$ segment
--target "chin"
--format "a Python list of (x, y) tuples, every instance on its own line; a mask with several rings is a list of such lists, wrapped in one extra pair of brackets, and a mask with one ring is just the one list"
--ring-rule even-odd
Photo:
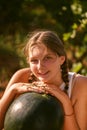
[(47, 82), (48, 80), (47, 79), (39, 78), (39, 80), (43, 82)]
[(47, 79), (45, 79), (39, 78), (39, 80), (45, 83), (51, 83), (51, 81)]

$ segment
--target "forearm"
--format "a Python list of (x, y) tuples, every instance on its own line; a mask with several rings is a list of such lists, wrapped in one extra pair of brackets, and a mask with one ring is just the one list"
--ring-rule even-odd
[(0, 101), (0, 130), (3, 128), (4, 124), (4, 120), (6, 112), (9, 106), (13, 99), (14, 99), (15, 95), (14, 91), (11, 90), (9, 91), (3, 95), (2, 99)]
[(65, 115), (64, 124), (64, 130), (81, 130), (78, 125), (74, 114), (73, 112), (71, 115)]
[(12, 101), (16, 98), (18, 98), (16, 97), (23, 93), (28, 92), (28, 90), (26, 84), (22, 83), (15, 83), (17, 84), (13, 84), (4, 94), (0, 102), (0, 130), (3, 128), (4, 124), (5, 115), (8, 108)]
[(76, 119), (73, 107), (71, 101), (66, 94), (60, 91), (59, 92), (57, 95), (55, 91), (56, 96), (61, 102), (63, 106), (65, 115), (64, 124), (64, 130), (80, 130), (79, 126)]
[(64, 111), (65, 114), (64, 119), (64, 130), (81, 130), (79, 127), (79, 126), (76, 119), (74, 109), (73, 109), (71, 101), (70, 100), (68, 101), (63, 103)]

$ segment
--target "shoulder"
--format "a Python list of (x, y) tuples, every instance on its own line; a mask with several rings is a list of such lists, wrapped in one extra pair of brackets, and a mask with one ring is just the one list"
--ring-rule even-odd
[(77, 88), (82, 90), (83, 89), (87, 89), (87, 76), (79, 75), (81, 74), (76, 74), (75, 80), (76, 84), (76, 86)]
[(78, 74), (74, 72), (69, 72), (69, 79), (71, 80), (72, 78), (72, 83), (74, 88), (79, 89), (84, 89), (82, 88), (87, 89), (87, 76), (81, 75), (82, 74)]
[(30, 68), (24, 68), (22, 69), (21, 69), (15, 72), (13, 76), (14, 77), (21, 78), (25, 77), (25, 78), (31, 74), (31, 72)]
[(16, 74), (19, 75), (27, 74), (31, 73), (31, 72), (30, 68), (23, 68), (18, 70), (15, 72), (15, 76)]
[(30, 68), (25, 68), (21, 69), (15, 72), (11, 78), (7, 86), (8, 89), (10, 85), (11, 87), (12, 84), (22, 82), (27, 83), (28, 81), (29, 75), (30, 77), (31, 72)]
[(73, 89), (72, 96), (74, 100), (78, 100), (78, 98), (80, 102), (80, 97), (82, 101), (83, 100), (87, 99), (87, 77), (79, 74), (76, 74), (74, 82)]

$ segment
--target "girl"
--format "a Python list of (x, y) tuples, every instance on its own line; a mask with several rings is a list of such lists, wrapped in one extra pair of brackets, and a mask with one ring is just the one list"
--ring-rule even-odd
[[(87, 130), (87, 77), (74, 73), (68, 71), (67, 60), (66, 52), (65, 52), (63, 43), (61, 41), (57, 35), (57, 34), (53, 32), (48, 30), (49, 31), (40, 31), (36, 32), (29, 38), (25, 47), (24, 50), (25, 56), (26, 54), (27, 61), (29, 64), (29, 68), (25, 68), (18, 71), (13, 75), (9, 83), (8, 84), (4, 94), (0, 102), (0, 129), (4, 128), (3, 127), (5, 115), (7, 109), (10, 104), (14, 99), (14, 98), (20, 94), (25, 93), (23, 92), (34, 91), (40, 93), (48, 93), (54, 96), (61, 101), (61, 102), (63, 106), (65, 115), (64, 122), (63, 130)], [(33, 86), (31, 84), (32, 82)]]

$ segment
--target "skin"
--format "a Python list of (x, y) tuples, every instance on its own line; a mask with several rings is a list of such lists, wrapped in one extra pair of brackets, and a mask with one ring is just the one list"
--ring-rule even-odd
[[(61, 71), (60, 67), (63, 63), (65, 59), (65, 57), (64, 56), (60, 56), (60, 57), (54, 53), (49, 49), (48, 50), (44, 44), (42, 44), (32, 45), (29, 51), (29, 55), (28, 60), (30, 67), (30, 68), (21, 69), (14, 74), (9, 82), (4, 94), (0, 102), (0, 120), (1, 118), (0, 125), (0, 130), (3, 128), (5, 113), (7, 109), (10, 104), (17, 96), (21, 94), (29, 91), (33, 91), (41, 93), (41, 92), (45, 93), (49, 93), (59, 99), (62, 103), (64, 108), (65, 116), (64, 126), (63, 130), (87, 130), (87, 77), (80, 75), (76, 75), (74, 79), (73, 86), (72, 95), (70, 99), (69, 98), (63, 91), (59, 89), (59, 87), (63, 82), (61, 75)], [(46, 85), (46, 87), (31, 87), (28, 82), (28, 79), (31, 74), (31, 71), (38, 79), (39, 80), (35, 83), (37, 84)]]

